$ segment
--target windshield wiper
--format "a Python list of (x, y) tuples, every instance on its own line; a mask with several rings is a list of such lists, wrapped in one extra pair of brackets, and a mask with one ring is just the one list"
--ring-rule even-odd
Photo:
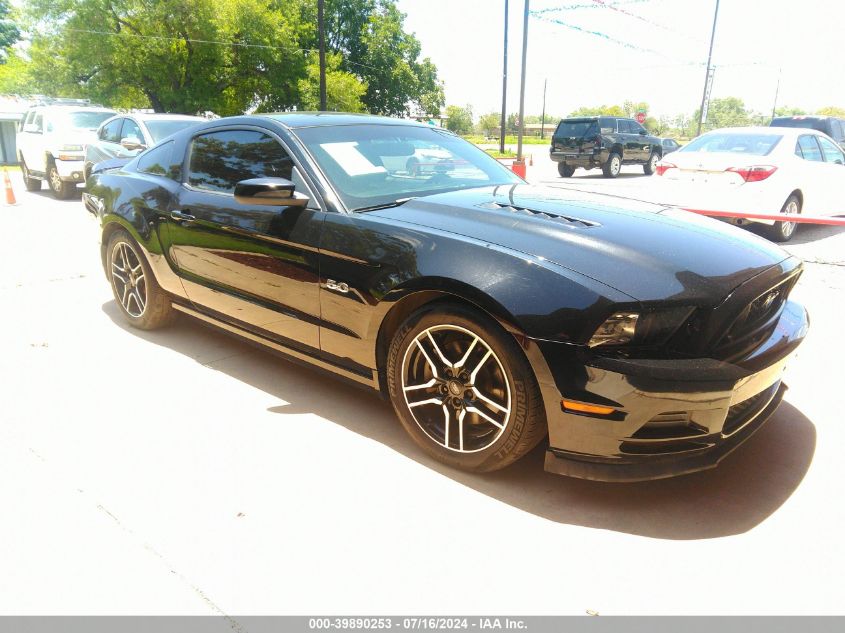
[(407, 197), (398, 199), (392, 202), (368, 206), (358, 208), (351, 210), (354, 212), (361, 212), (377, 210), (397, 207), (411, 200), (415, 199), (415, 197)]

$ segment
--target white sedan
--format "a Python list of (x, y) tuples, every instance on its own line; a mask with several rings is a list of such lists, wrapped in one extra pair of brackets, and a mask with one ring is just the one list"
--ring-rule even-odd
[[(837, 215), (845, 213), (845, 155), (831, 138), (818, 131), (799, 128), (759, 127), (718, 129), (702, 135), (658, 163), (656, 173), (663, 178), (664, 193), (671, 195), (675, 204), (689, 208), (744, 213), (781, 214)], [(766, 231), (771, 239), (782, 242), (790, 240), (798, 223), (736, 218), (729, 221), (740, 226), (755, 221), (769, 226)]]

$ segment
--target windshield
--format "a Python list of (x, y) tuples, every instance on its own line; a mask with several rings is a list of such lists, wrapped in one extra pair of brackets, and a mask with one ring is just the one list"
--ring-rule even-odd
[(597, 122), (594, 120), (589, 120), (585, 121), (561, 121), (558, 126), (557, 130), (555, 131), (554, 136), (558, 137), (581, 138), (589, 134), (597, 134)]
[(202, 120), (146, 120), (145, 124), (154, 142), (157, 142), (162, 139), (190, 126), (197, 125)]
[(440, 129), (413, 126), (360, 124), (356, 125), (311, 127), (294, 130), (326, 175), (348, 209), (355, 210), (393, 203), (399, 200), (466, 188), (522, 182), (517, 176), (474, 145)]
[(76, 129), (92, 130), (96, 130), (102, 122), (116, 114), (114, 111), (75, 111), (71, 112), (63, 112), (57, 113), (51, 117), (53, 120), (49, 127), (50, 131), (68, 127)]
[(695, 139), (679, 150), (681, 152), (723, 152), (743, 154), (767, 155), (771, 152), (781, 139), (783, 135), (771, 134), (717, 133), (709, 133)]

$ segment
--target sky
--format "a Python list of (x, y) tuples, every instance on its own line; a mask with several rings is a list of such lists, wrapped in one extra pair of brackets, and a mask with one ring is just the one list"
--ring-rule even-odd
[[(621, 104), (626, 100), (649, 103), (649, 116), (691, 115), (700, 105), (716, 0), (530, 0), (528, 39), (525, 114), (541, 114), (544, 83), (547, 79), (546, 113), (565, 116), (578, 107)], [(845, 0), (720, 0), (712, 63), (716, 67), (711, 97), (739, 97), (753, 110), (771, 115), (777, 91), (777, 106), (799, 107), (809, 111), (831, 105), (845, 107), (845, 63), (841, 34), (845, 24)], [(471, 105), (474, 115), (501, 111), (504, 0), (398, 0), (397, 5), (406, 15), (405, 27), (421, 41), (422, 55), (432, 58), (444, 83), (447, 105)], [(508, 112), (518, 112), (524, 0), (509, 0)]]

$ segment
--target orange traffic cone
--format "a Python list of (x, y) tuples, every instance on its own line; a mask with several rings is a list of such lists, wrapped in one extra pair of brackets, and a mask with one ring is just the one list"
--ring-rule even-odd
[(4, 181), (6, 204), (9, 205), (15, 205), (17, 204), (8, 171), (5, 167), (4, 169)]

